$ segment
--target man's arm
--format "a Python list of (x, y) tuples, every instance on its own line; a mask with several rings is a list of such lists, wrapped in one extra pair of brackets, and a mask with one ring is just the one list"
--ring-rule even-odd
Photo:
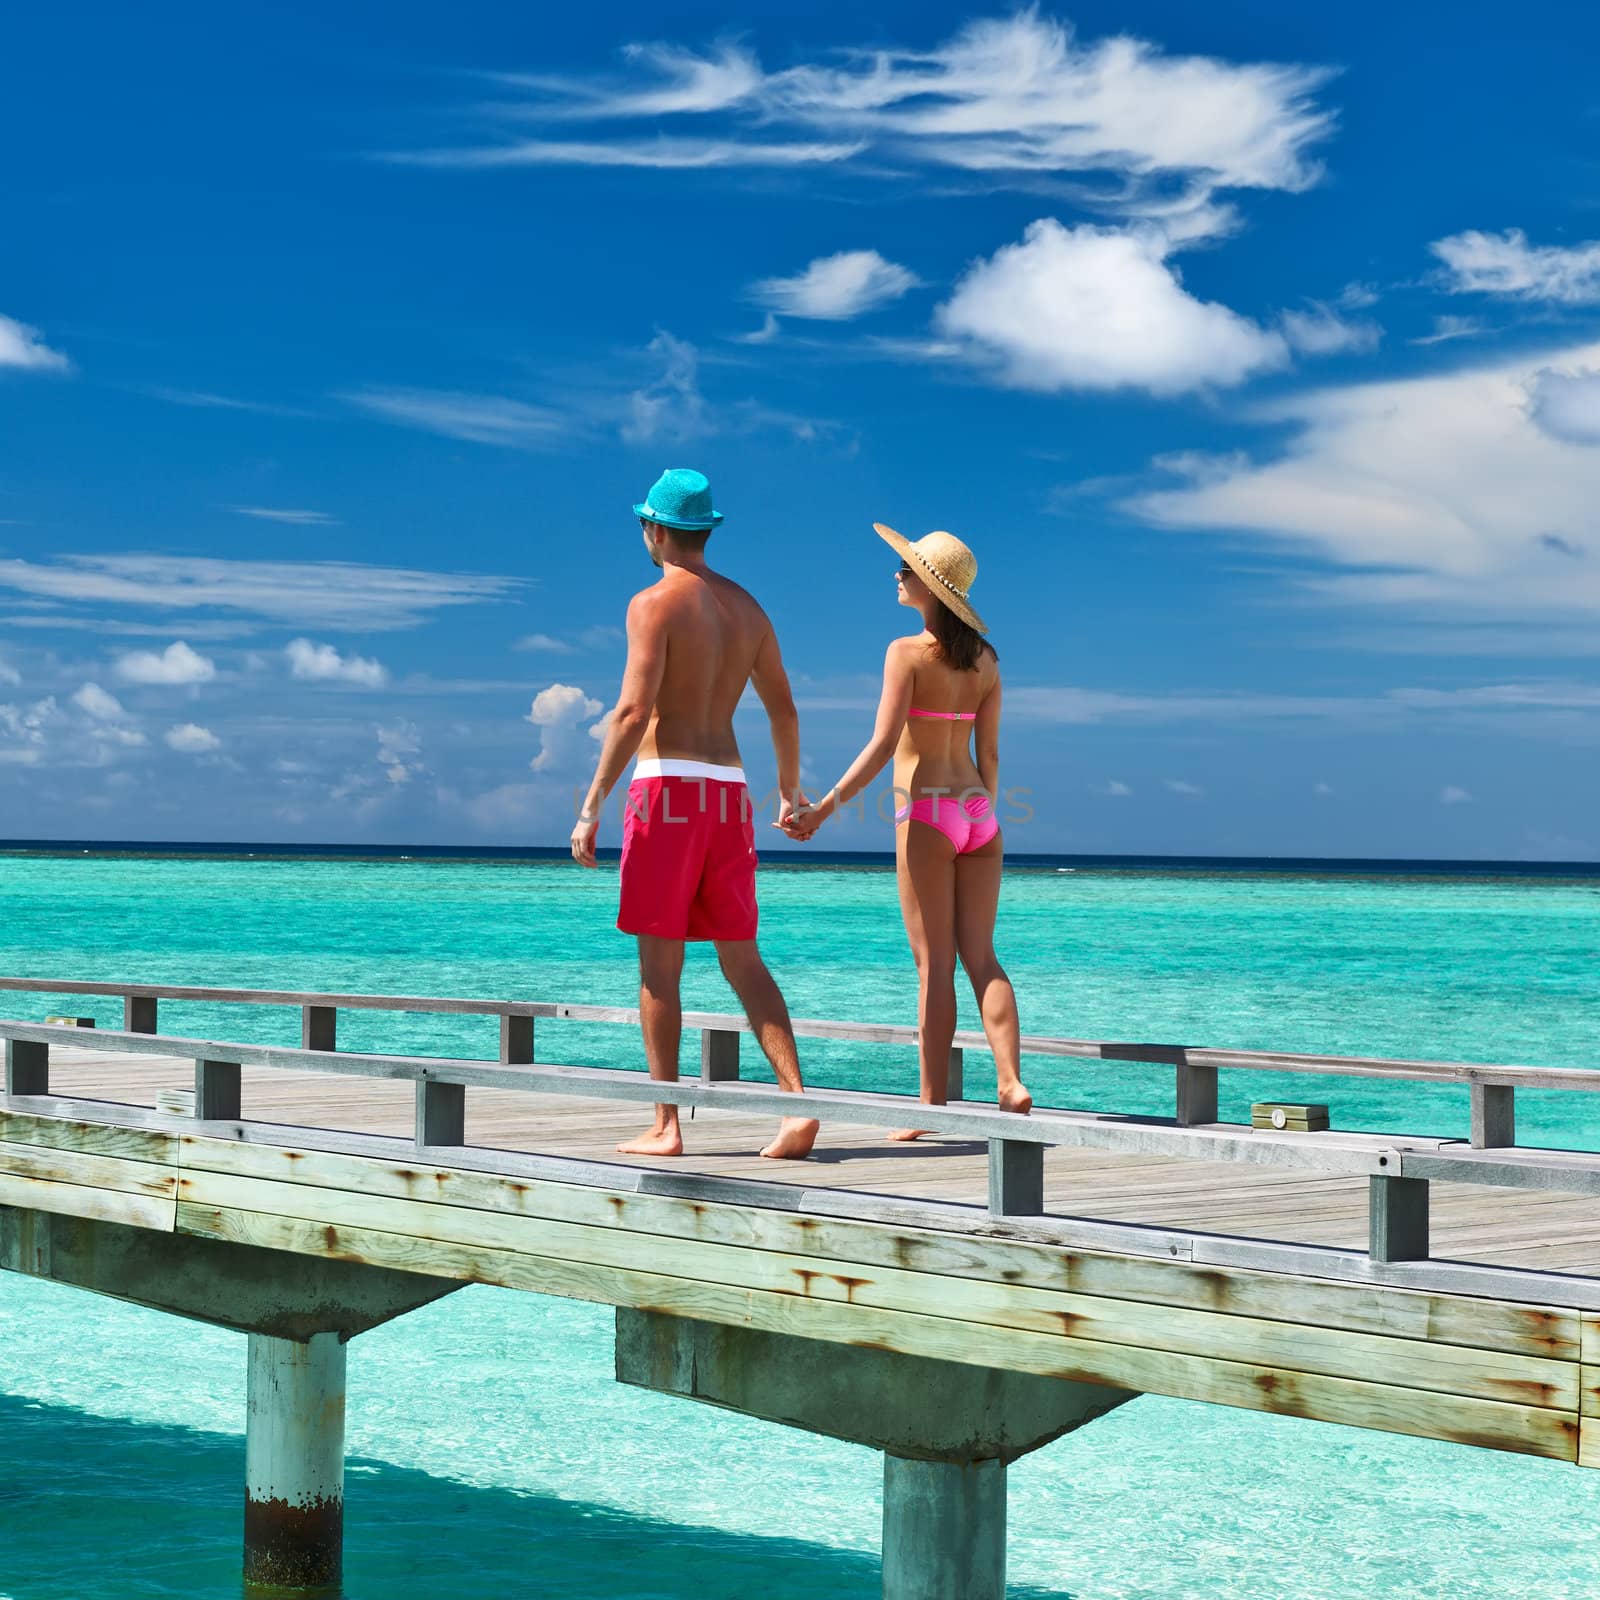
[(780, 803), (780, 818), (798, 802), (800, 758), (799, 719), (775, 634), (769, 622), (752, 667), (750, 680), (768, 714), (776, 760)]
[(572, 854), (583, 866), (596, 866), (595, 841), (603, 804), (637, 749), (651, 718), (664, 672), (667, 641), (650, 590), (635, 596), (626, 612), (628, 652), (619, 699), (611, 715), (595, 773), (571, 837)]

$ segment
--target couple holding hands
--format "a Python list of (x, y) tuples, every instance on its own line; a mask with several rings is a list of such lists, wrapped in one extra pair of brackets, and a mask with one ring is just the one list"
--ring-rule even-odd
[[(895, 575), (898, 602), (918, 612), (923, 627), (889, 645), (873, 736), (835, 786), (813, 805), (799, 793), (799, 722), (773, 627), (754, 597), (706, 564), (706, 541), (722, 519), (703, 474), (682, 468), (666, 470), (634, 512), (660, 578), (633, 598), (627, 612), (627, 659), (621, 690), (570, 844), (575, 861), (593, 868), (601, 807), (635, 755), (625, 815), (618, 928), (639, 940), (641, 1026), (650, 1075), (676, 1082), (681, 1030), (680, 981), (686, 940), (709, 940), (783, 1089), (799, 1093), (804, 1086), (786, 1004), (758, 951), (753, 813), (732, 721), (747, 684), (755, 688), (771, 723), (781, 800), (777, 827), (804, 840), (894, 761), (897, 871), (902, 912), (918, 972), (921, 1100), (943, 1105), (956, 1017), (954, 974), (958, 958), (973, 986), (996, 1065), (999, 1106), (1022, 1114), (1032, 1107), (1019, 1075), (1019, 1024), (1014, 992), (992, 948), (1004, 849), (995, 814), (1001, 693), (997, 656), (968, 597), (977, 561), (954, 535), (935, 531), (914, 542), (879, 524), (875, 529), (902, 559)], [(658, 1103), (652, 1128), (619, 1151), (673, 1157), (683, 1150), (677, 1107)], [(810, 1154), (817, 1122), (792, 1115), (762, 1155), (796, 1160)], [(908, 1127), (890, 1137), (913, 1140), (922, 1131)]]

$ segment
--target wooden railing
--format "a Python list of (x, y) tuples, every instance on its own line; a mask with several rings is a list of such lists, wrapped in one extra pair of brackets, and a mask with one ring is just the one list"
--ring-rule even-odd
[[(954, 1041), (950, 1106), (930, 1107), (898, 1094), (808, 1089), (803, 1112), (823, 1121), (889, 1127), (905, 1124), (988, 1142), (990, 1208), (998, 1216), (1043, 1215), (1043, 1151), (1050, 1147), (1088, 1147), (1177, 1158), (1264, 1164), (1369, 1178), (1369, 1251), (1374, 1262), (1420, 1261), (1428, 1257), (1429, 1183), (1443, 1181), (1600, 1194), (1600, 1154), (1513, 1148), (1516, 1089), (1600, 1090), (1600, 1071), (1223, 1050), (1171, 1045), (1023, 1036), (1024, 1054), (1173, 1066), (1176, 1076), (1175, 1116), (1164, 1118), (1039, 1109), (1024, 1118), (960, 1099), (961, 1051), (987, 1047), (982, 1034), (963, 1032)], [(465, 1145), (465, 1092), (475, 1086), (641, 1102), (660, 1101), (752, 1113), (796, 1114), (802, 1104), (771, 1086), (739, 1081), (739, 1034), (749, 1029), (743, 1016), (687, 1012), (684, 1024), (701, 1032), (701, 1077), (668, 1085), (632, 1071), (533, 1062), (536, 1018), (637, 1025), (634, 1008), (543, 1002), (83, 982), (0, 977), (0, 990), (122, 998), (124, 1029), (95, 1031), (94, 1047), (128, 1054), (188, 1057), (196, 1062), (194, 1117), (212, 1123), (242, 1121), (242, 1066), (408, 1080), (416, 1083), (416, 1144), (423, 1150)], [(1407, 1135), (1256, 1130), (1217, 1121), (1217, 1074), (1221, 1069), (1296, 1072), (1466, 1085), (1471, 1099), (1471, 1142)], [(499, 1062), (338, 1051), (338, 1011), (354, 1009), (492, 1016), (500, 1021)], [(298, 1007), (303, 1015), (300, 1049), (159, 1035), (159, 1004), (165, 1000)], [(71, 1026), (2, 1019), (8, 1103), (50, 1096), (50, 1048), (89, 1042)], [(907, 1046), (918, 1042), (913, 1027), (801, 1019), (794, 1030), (803, 1037)]]

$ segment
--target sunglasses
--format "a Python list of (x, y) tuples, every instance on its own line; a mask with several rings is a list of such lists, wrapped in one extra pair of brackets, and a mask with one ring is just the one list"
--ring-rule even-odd
[(907, 564), (902, 563), (896, 570), (895, 577), (901, 581), (914, 576), (913, 569)]

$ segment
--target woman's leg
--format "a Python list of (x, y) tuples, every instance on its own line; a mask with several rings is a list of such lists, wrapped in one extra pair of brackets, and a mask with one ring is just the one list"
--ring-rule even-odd
[(976, 851), (956, 857), (954, 876), (955, 900), (954, 913), (955, 941), (961, 961), (972, 984), (996, 1065), (998, 1102), (1001, 1109), (1024, 1113), (1031, 1109), (1032, 1098), (1020, 1080), (1019, 1017), (1013, 988), (995, 953), (993, 943), (1003, 863), (1003, 845), (999, 835)]
[[(947, 836), (936, 827), (912, 820), (897, 828), (897, 862), (901, 907), (919, 978), (919, 1049), (922, 1102), (941, 1105), (947, 1102), (949, 1062), (956, 1017), (954, 982), (956, 952), (954, 926), (954, 848)], [(891, 1140), (916, 1139), (924, 1130), (909, 1128), (892, 1132)]]

